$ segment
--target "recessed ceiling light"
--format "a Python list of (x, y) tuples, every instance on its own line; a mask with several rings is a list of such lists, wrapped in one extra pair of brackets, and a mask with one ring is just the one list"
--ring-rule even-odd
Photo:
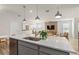
[(29, 12), (32, 13), (34, 11), (30, 10)]

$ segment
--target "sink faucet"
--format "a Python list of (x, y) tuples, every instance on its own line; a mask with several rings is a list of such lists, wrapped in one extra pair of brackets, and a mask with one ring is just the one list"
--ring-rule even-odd
[(39, 32), (35, 31), (35, 39), (39, 34)]
[(34, 33), (35, 38), (39, 35), (39, 34), (40, 33), (35, 30), (33, 30), (33, 35)]

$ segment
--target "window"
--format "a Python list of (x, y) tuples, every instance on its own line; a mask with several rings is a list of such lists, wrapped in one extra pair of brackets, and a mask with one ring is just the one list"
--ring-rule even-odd
[(65, 32), (69, 32), (69, 23), (64, 23), (63, 26), (63, 34)]

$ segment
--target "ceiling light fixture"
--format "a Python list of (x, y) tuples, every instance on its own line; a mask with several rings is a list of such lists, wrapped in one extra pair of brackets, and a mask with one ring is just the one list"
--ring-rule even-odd
[(61, 18), (62, 14), (61, 15), (59, 11), (57, 11), (57, 13), (55, 15), (56, 18)]
[(36, 15), (35, 20), (39, 20), (40, 19), (38, 15), (38, 5), (36, 5), (36, 11), (37, 17)]
[(24, 12), (24, 17), (23, 21), (26, 21), (25, 16), (26, 16), (25, 13), (26, 6), (25, 5), (23, 6)]
[[(59, 10), (57, 11), (57, 13), (55, 14), (55, 18), (61, 18), (62, 14), (59, 12)], [(59, 8), (58, 8), (59, 9)]]

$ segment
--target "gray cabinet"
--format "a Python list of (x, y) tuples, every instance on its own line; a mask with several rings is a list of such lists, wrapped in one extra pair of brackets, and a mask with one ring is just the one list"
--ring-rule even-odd
[(47, 53), (45, 53), (41, 51), (40, 50), (39, 55), (50, 55)]
[(38, 54), (38, 50), (37, 45), (30, 43), (26, 42), (18, 41), (18, 54), (21, 55), (37, 55)]
[(38, 51), (40, 51), (40, 55), (44, 54), (51, 55), (68, 55), (70, 53), (62, 51), (50, 48), (42, 46), (40, 46), (40, 50)]
[(32, 49), (21, 45), (18, 46), (19, 50), (18, 48), (18, 54), (21, 55), (37, 55), (37, 50)]

